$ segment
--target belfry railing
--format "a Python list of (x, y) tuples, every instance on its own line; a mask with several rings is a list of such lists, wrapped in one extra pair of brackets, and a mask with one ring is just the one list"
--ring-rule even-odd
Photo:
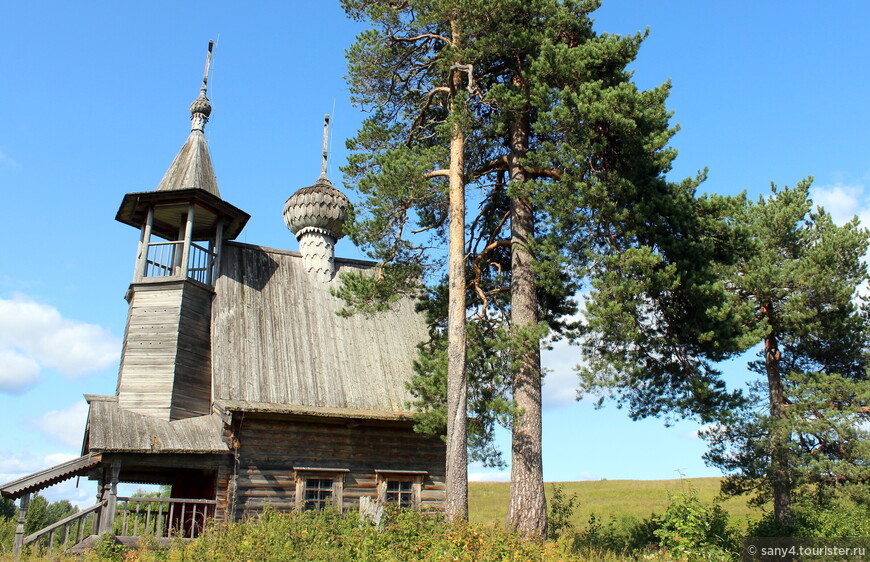
[[(144, 272), (144, 278), (163, 278), (182, 277), (184, 268), (182, 266), (183, 241), (163, 241), (148, 243)], [(186, 277), (211, 286), (214, 278), (214, 268), (217, 255), (215, 251), (191, 242), (189, 253)]]

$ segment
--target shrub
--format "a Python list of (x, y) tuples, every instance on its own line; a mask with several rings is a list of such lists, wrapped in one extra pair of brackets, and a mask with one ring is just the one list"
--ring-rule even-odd
[(15, 518), (0, 518), (0, 552), (11, 552), (13, 546), (15, 531), (17, 526), (17, 522)]
[(549, 500), (548, 527), (548, 537), (555, 540), (567, 532), (574, 528), (570, 521), (573, 517), (576, 509), (578, 500), (576, 493), (566, 498), (562, 484), (554, 484), (552, 488), (552, 494)]
[(730, 553), (738, 551), (738, 539), (734, 531), (728, 527), (728, 515), (721, 506), (716, 503), (707, 506), (699, 499), (695, 490), (670, 495), (670, 503), (662, 515), (654, 517), (654, 522), (657, 527), (652, 533), (658, 538), (660, 545), (673, 556), (680, 558), (719, 560), (727, 560), (733, 558)]
[(500, 529), (483, 529), (465, 524), (449, 525), (438, 515), (398, 509), (386, 510), (382, 527), (375, 527), (352, 510), (342, 514), (333, 511), (280, 513), (270, 510), (247, 521), (214, 527), (207, 530), (196, 540), (170, 550), (168, 560), (180, 562), (191, 560), (276, 560), (353, 560), (358, 561), (453, 560), (475, 562), (538, 559), (562, 560), (567, 558), (555, 554), (538, 542), (524, 540), (517, 535)]
[(786, 529), (777, 524), (772, 513), (767, 512), (756, 524), (748, 526), (748, 534), (752, 536), (773, 537), (793, 536), (798, 537), (870, 537), (870, 504), (862, 497), (850, 494), (848, 488), (838, 493), (827, 489), (823, 495), (811, 495), (798, 497), (793, 503), (793, 516), (791, 526)]

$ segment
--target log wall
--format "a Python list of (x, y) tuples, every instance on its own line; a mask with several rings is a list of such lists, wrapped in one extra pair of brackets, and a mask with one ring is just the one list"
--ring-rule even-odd
[(296, 508), (297, 478), (311, 472), (293, 470), (300, 467), (334, 468), (343, 471), (335, 475), (342, 480), (342, 508), (357, 505), (361, 496), (377, 497), (377, 470), (424, 471), (420, 493), (420, 507), (424, 509), (442, 509), (444, 500), (444, 443), (439, 439), (416, 434), (408, 422), (367, 422), (361, 425), (347, 420), (319, 421), (273, 416), (242, 415), (235, 413), (233, 433), (239, 444), (236, 468), (218, 492), (225, 494), (229, 513), (236, 518), (261, 510), (268, 505), (280, 510)]

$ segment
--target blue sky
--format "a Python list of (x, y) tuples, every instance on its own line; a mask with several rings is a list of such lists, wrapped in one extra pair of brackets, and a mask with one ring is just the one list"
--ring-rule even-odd
[[(253, 215), (239, 241), (295, 250), (298, 246), (280, 218), (284, 199), (317, 178), (323, 113), (334, 113), (330, 175), (338, 185), (346, 137), (353, 135), (362, 117), (346, 92), (344, 50), (363, 27), (345, 18), (337, 2), (49, 2), (36, 0), (6, 4), (0, 26), (0, 317), (0, 404), (6, 427), (0, 449), (0, 481), (40, 469), (78, 453), (85, 415), (82, 393), (113, 394), (126, 313), (125, 291), (131, 279), (138, 232), (113, 220), (124, 193), (154, 189), (189, 131), (188, 104), (197, 96), (208, 39), (217, 39), (209, 93), (215, 111), (206, 131), (222, 197)], [(629, 33), (651, 28), (634, 68), (641, 88), (672, 80), (670, 106), (682, 128), (671, 143), (681, 151), (671, 176), (675, 180), (709, 166), (706, 192), (762, 194), (772, 182), (789, 185), (810, 174), (816, 177), (814, 197), (841, 221), (853, 214), (870, 217), (868, 201), (870, 113), (868, 109), (870, 36), (864, 31), (870, 12), (865, 2), (743, 1), (728, 2), (609, 0), (596, 15), (598, 31)], [(716, 476), (700, 459), (705, 445), (694, 435), (698, 425), (687, 421), (665, 429), (660, 419), (632, 422), (614, 406), (595, 411), (588, 400), (575, 402), (572, 366), (581, 360), (576, 350), (561, 344), (544, 358), (551, 371), (545, 389), (545, 479), (558, 480)], [(84, 502), (96, 493), (91, 483), (55, 492)], [(728, 365), (729, 381), (739, 385), (746, 381), (742, 361)], [(506, 474), (471, 466), (472, 479), (506, 479)], [(348, 241), (338, 242), (340, 256), (361, 257)]]

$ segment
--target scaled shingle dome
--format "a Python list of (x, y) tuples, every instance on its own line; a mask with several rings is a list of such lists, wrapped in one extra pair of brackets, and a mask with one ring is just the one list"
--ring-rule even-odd
[(346, 196), (333, 186), (331, 182), (325, 175), (321, 175), (314, 185), (300, 189), (286, 201), (283, 212), (285, 224), (299, 239), (306, 229), (319, 229), (326, 230), (336, 241), (343, 236), (343, 226), (347, 219), (350, 202)]

